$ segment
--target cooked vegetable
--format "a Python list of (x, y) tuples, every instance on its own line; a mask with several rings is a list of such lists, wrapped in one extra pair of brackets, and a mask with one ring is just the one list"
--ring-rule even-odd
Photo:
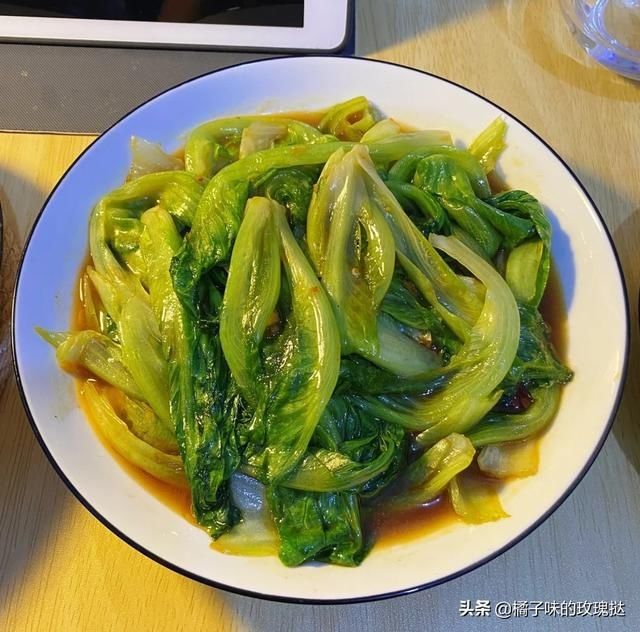
[[(178, 220), (189, 226), (195, 212), (197, 204), (202, 192), (202, 187), (191, 174), (183, 171), (166, 171), (149, 173), (134, 180), (113, 191), (103, 198), (98, 206), (100, 211), (127, 210), (139, 216), (143, 211), (158, 205), (162, 207)], [(99, 270), (97, 262), (93, 260)]]
[(506, 146), (505, 139), (507, 128), (505, 121), (501, 118), (496, 118), (492, 123), (476, 137), (469, 147), (469, 153), (476, 157), (482, 166), (485, 172), (489, 173), (494, 170), (498, 158)]
[[(248, 195), (248, 183), (253, 182), (272, 170), (305, 165), (322, 165), (339, 149), (353, 145), (339, 142), (329, 142), (297, 146), (284, 146), (258, 152), (231, 164), (216, 177), (211, 179), (200, 199), (192, 227), (182, 249), (173, 264), (174, 283), (179, 288), (179, 295), (187, 308), (196, 313), (194, 298), (197, 284), (203, 273), (217, 264), (227, 260), (238, 230)], [(439, 132), (414, 132), (401, 134), (367, 146), (371, 157), (381, 163), (396, 160), (413, 149), (442, 139), (443, 134)]]
[(473, 427), (496, 405), (502, 393), (498, 388), (512, 364), (517, 351), (520, 320), (516, 302), (506, 283), (490, 265), (453, 237), (431, 236), (433, 244), (453, 257), (479, 278), (486, 287), (486, 295), (483, 309), (464, 344), (450, 364), (459, 369), (445, 387), (431, 396), (410, 398), (384, 395), (376, 398), (364, 398), (361, 403), (370, 413), (414, 431), (421, 431), (417, 438), (420, 445), (429, 445), (452, 433), (464, 433)]
[(446, 213), (434, 196), (410, 183), (399, 181), (390, 178), (386, 181), (386, 185), (399, 202), (406, 213), (425, 235), (434, 232), (444, 234), (449, 234), (451, 229), (449, 219)]
[(70, 372), (75, 373), (82, 369), (88, 371), (96, 377), (130, 395), (139, 399), (143, 398), (142, 393), (123, 361), (120, 347), (107, 337), (94, 331), (88, 330), (77, 332), (49, 332), (37, 327), (37, 332), (48, 342), (56, 348), (56, 358), (61, 367)]
[(258, 120), (253, 122), (243, 130), (237, 157), (241, 159), (255, 152), (273, 147), (278, 140), (284, 137), (288, 132), (286, 123), (282, 121), (272, 122), (267, 122)]
[(485, 446), (480, 452), (477, 459), (480, 470), (484, 473), (495, 478), (524, 477), (536, 474), (538, 470), (538, 446), (535, 440), (516, 441), (502, 444)]
[(79, 296), (83, 309), (80, 318), (80, 326), (89, 330), (104, 332), (106, 329), (105, 325), (101, 319), (101, 316), (96, 306), (96, 302), (94, 298), (92, 285), (88, 274), (85, 270), (81, 277), (79, 292)]
[(297, 566), (308, 560), (318, 560), (341, 565), (352, 566), (359, 565), (365, 554), (365, 545), (360, 519), (360, 512), (356, 493), (341, 492), (312, 493), (279, 487), (273, 489), (269, 498), (271, 508), (280, 540), (280, 559), (286, 566)]
[(366, 147), (357, 144), (349, 153), (339, 150), (329, 158), (321, 175), (309, 209), (307, 224), (307, 246), (316, 271), (332, 301), (335, 316), (341, 332), (343, 354), (357, 353), (391, 372), (408, 377), (422, 374), (440, 364), (435, 354), (403, 332), (401, 327), (387, 314), (380, 314), (380, 305), (391, 283), (395, 262), (394, 239), (385, 217), (385, 209), (371, 192), (373, 185), (369, 172), (363, 167), (371, 164)]
[(465, 172), (453, 159), (443, 155), (432, 155), (420, 161), (417, 166), (413, 181), (415, 185), (430, 192), (436, 196), (447, 212), (450, 218), (473, 237), (489, 257), (493, 257), (500, 246), (511, 249), (533, 233), (533, 223), (527, 219), (505, 212), (499, 207), (493, 207), (477, 197)]
[(167, 154), (162, 148), (160, 144), (150, 142), (144, 139), (133, 136), (130, 142), (132, 161), (127, 178), (129, 180), (134, 180), (146, 174), (164, 171), (183, 170), (183, 164), (182, 160), (174, 156)]
[(312, 438), (309, 450), (296, 469), (282, 484), (286, 487), (313, 492), (358, 490), (361, 494), (369, 495), (375, 493), (393, 478), (405, 460), (407, 444), (404, 434), (400, 428), (380, 421), (365, 415), (345, 397), (334, 397), (328, 405)]
[(359, 564), (372, 546), (370, 520), (448, 505), (465, 522), (480, 523), (505, 517), (496, 479), (532, 475), (538, 468), (536, 435), (551, 423), (560, 402), (562, 386), (573, 377), (553, 349), (549, 328), (539, 310), (550, 271), (551, 227), (541, 203), (523, 190), (492, 194), (488, 177), (505, 145), (506, 123), (498, 118), (465, 150), (445, 131), (406, 131), (392, 118), (381, 118), (366, 97), (356, 97), (327, 109), (317, 126), (285, 116), (240, 116), (209, 121), (189, 132), (182, 160), (139, 138), (132, 141), (133, 159), (127, 182), (102, 198), (92, 211), (89, 228), (90, 262), (80, 275), (77, 332), (37, 332), (55, 348), (59, 365), (82, 380), (82, 396), (99, 433), (124, 458), (163, 482), (189, 488), (195, 520), (216, 540), (215, 549), (238, 555), (277, 555), (290, 567), (313, 560), (351, 566)]
[(396, 272), (388, 291), (383, 300), (381, 310), (392, 317), (397, 321), (419, 333), (418, 336), (422, 343), (441, 350), (447, 360), (460, 349), (461, 343), (447, 325), (434, 307), (426, 303), (419, 294), (417, 286), (401, 273)]
[(455, 369), (451, 368), (439, 368), (412, 378), (402, 377), (380, 368), (355, 354), (342, 359), (339, 379), (335, 394), (352, 394), (356, 393), (367, 394), (395, 393), (416, 394), (431, 394), (446, 384)]
[(401, 127), (397, 122), (392, 119), (384, 119), (377, 122), (364, 133), (361, 138), (361, 142), (368, 143), (377, 142), (386, 138), (395, 136), (402, 132)]
[(389, 171), (389, 179), (408, 182), (415, 178), (416, 171), (422, 161), (432, 156), (436, 156), (448, 160), (465, 173), (475, 195), (482, 199), (488, 198), (491, 194), (490, 186), (485, 173), (479, 161), (470, 153), (452, 146), (452, 143), (442, 144), (434, 143), (415, 152), (408, 153), (396, 162)]
[(413, 378), (427, 374), (441, 364), (440, 359), (428, 343), (428, 339), (420, 340), (423, 335), (420, 331), (411, 331), (385, 312), (378, 314), (377, 323), (379, 348), (376, 353), (371, 355), (363, 353), (362, 355), (386, 370), (394, 373), (399, 376)]
[(178, 342), (174, 339), (176, 333), (176, 323), (180, 313), (181, 307), (174, 291), (170, 271), (171, 261), (182, 245), (182, 239), (171, 216), (162, 207), (156, 207), (145, 212), (141, 217), (141, 221), (144, 226), (140, 239), (140, 251), (147, 271), (146, 280), (151, 304), (158, 326), (163, 355), (167, 359), (172, 359)]
[(125, 422), (120, 419), (105, 396), (101, 394), (91, 382), (87, 380), (83, 387), (83, 394), (93, 420), (96, 424), (100, 432), (111, 446), (124, 458), (151, 475), (163, 481), (182, 488), (186, 485), (182, 460), (177, 456), (162, 452), (136, 436), (129, 430)]
[(470, 473), (465, 472), (458, 475), (449, 482), (448, 491), (454, 511), (466, 522), (476, 524), (493, 521), (510, 516), (503, 509), (495, 487), (488, 481), (482, 480)]
[(536, 308), (542, 299), (550, 271), (550, 254), (551, 226), (540, 203), (531, 195), (523, 191), (508, 191), (489, 199), (488, 203), (502, 211), (512, 214), (518, 217), (530, 219), (537, 234), (536, 238), (527, 241), (511, 250), (507, 258), (506, 279), (517, 299)]
[(559, 406), (561, 391), (558, 386), (536, 389), (532, 395), (534, 400), (530, 407), (522, 413), (513, 414), (492, 412), (488, 415), (467, 434), (470, 439), (476, 447), (508, 441), (513, 441), (530, 437), (545, 428), (552, 420)]
[(413, 180), (414, 185), (437, 196), (440, 203), (445, 209), (450, 219), (471, 235), (489, 257), (493, 257), (501, 243), (500, 236), (495, 228), (482, 213), (482, 202), (476, 200), (465, 172), (451, 159), (446, 156), (434, 155), (422, 159), (418, 164)]
[[(339, 337), (329, 301), (306, 258), (293, 237), (281, 206), (264, 198), (250, 198), (232, 255), (220, 323), (220, 338), (227, 362), (244, 398), (253, 409), (252, 420), (243, 430), (244, 458), (253, 473), (266, 483), (279, 481), (294, 468), (302, 456), (337, 382), (340, 353)], [(265, 329), (281, 295), (281, 285), (286, 286), (281, 307), (284, 324), (281, 334), (270, 340), (265, 340)], [(285, 275), (281, 279), (281, 265)]]
[[(423, 300), (432, 307), (442, 320), (457, 337), (461, 341), (467, 340), (470, 334), (470, 327), (467, 321), (470, 316), (465, 317), (455, 314), (444, 305), (436, 294), (436, 290), (434, 286), (420, 268), (401, 252), (397, 252), (397, 261), (403, 272), (416, 289)], [(451, 281), (455, 278), (455, 283), (460, 285), (456, 288), (456, 294), (464, 288), (470, 299), (480, 301), (480, 297), (475, 293), (470, 292), (463, 277), (457, 277), (453, 275), (446, 265), (442, 261), (442, 270), (450, 275)], [(458, 307), (462, 311), (463, 305)], [(472, 309), (470, 304), (467, 309)]]
[(212, 324), (204, 328), (197, 329), (190, 314), (180, 309), (166, 323), (173, 331), (171, 338), (175, 343), (170, 355), (170, 410), (192, 495), (192, 506), (197, 521), (215, 538), (226, 532), (240, 520), (240, 511), (232, 504), (229, 486), (229, 480), (240, 464), (240, 455), (237, 444), (236, 423), (243, 414), (244, 405), (235, 383), (232, 379), (221, 348), (218, 328), (215, 323), (221, 301), (219, 290), (212, 283), (209, 296), (203, 296), (203, 312)]
[(458, 474), (468, 468), (474, 458), (475, 450), (469, 440), (465, 436), (453, 433), (439, 441), (428, 450), (418, 459), (408, 466), (399, 482), (400, 492), (391, 497), (386, 504), (388, 509), (407, 509), (423, 505), (437, 497)]
[(149, 305), (135, 296), (126, 302), (120, 314), (119, 327), (123, 359), (124, 363), (138, 385), (145, 399), (151, 406), (159, 417), (168, 427), (172, 427), (169, 417), (169, 384), (167, 363), (162, 351), (160, 333), (157, 322)]
[(147, 443), (161, 451), (170, 454), (179, 454), (179, 450), (173, 429), (168, 429), (160, 421), (149, 405), (139, 400), (130, 398), (125, 395), (122, 399), (122, 409), (124, 416), (131, 431), (138, 437)]
[(299, 239), (306, 233), (307, 215), (312, 196), (314, 185), (318, 177), (318, 168), (302, 168), (294, 167), (270, 171), (256, 181), (253, 186), (255, 195), (264, 196), (280, 204), (286, 209), (288, 218), (295, 236)]
[(228, 164), (239, 158), (243, 158), (256, 151), (271, 147), (275, 144), (294, 145), (311, 143), (322, 139), (322, 133), (313, 127), (299, 121), (271, 116), (245, 116), (219, 119), (204, 124), (194, 129), (187, 138), (185, 149), (185, 166), (187, 171), (194, 174), (197, 178), (208, 179)]
[(376, 115), (369, 101), (364, 97), (358, 97), (336, 104), (328, 110), (319, 123), (319, 129), (334, 136), (340, 140), (353, 141), (360, 141), (365, 133), (373, 128), (376, 123)]
[(272, 515), (267, 503), (266, 488), (257, 480), (249, 476), (237, 472), (230, 478), (230, 489), (233, 502), (242, 513), (242, 521), (230, 531), (222, 535), (216, 544), (216, 549), (235, 555), (262, 556), (277, 554), (279, 542)]
[(377, 328), (378, 308), (387, 291), (392, 278), (395, 261), (394, 241), (382, 211), (368, 195), (364, 174), (358, 165), (359, 156), (368, 156), (365, 146), (357, 145), (349, 153), (339, 149), (327, 161), (312, 199), (307, 220), (307, 246), (317, 274), (330, 297), (342, 337), (342, 348), (345, 353), (357, 352), (374, 361), (380, 350)]
[(520, 314), (520, 333), (517, 354), (503, 384), (507, 393), (522, 384), (529, 388), (567, 383), (572, 378), (572, 372), (559, 362), (555, 355), (555, 351), (550, 341), (550, 332), (548, 327), (537, 309), (522, 304), (517, 307)]

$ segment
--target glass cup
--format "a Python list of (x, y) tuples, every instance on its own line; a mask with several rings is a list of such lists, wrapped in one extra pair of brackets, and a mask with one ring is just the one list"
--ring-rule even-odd
[(614, 72), (640, 81), (640, 0), (562, 0), (562, 8), (570, 28), (582, 46), (593, 59)]

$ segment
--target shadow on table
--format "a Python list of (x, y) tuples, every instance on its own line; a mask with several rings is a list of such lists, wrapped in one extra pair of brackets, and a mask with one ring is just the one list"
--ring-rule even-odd
[[(409, 18), (408, 11), (387, 0), (367, 0), (356, 4), (356, 50), (358, 55), (367, 56), (404, 41), (409, 40), (426, 31), (437, 29), (449, 23), (464, 20), (469, 14), (486, 9), (496, 4), (499, 0), (462, 0), (438, 2), (430, 1), (415, 1), (403, 0), (406, 6), (411, 5), (414, 9)], [(382, 26), (369, 31), (370, 35), (366, 40), (358, 35), (372, 19), (375, 13), (375, 24)]]
[[(2, 413), (0, 426), (0, 613), (7, 602), (6, 595), (35, 571), (40, 552), (50, 544), (52, 526), (60, 520), (70, 496), (47, 461), (32, 432), (21, 402), (13, 372), (10, 348), (10, 323), (11, 301), (15, 275), (23, 241), (19, 234), (14, 210), (4, 191), (0, 189), (0, 199), (4, 221), (3, 257), (0, 266), (0, 409)], [(41, 192), (33, 196), (33, 185), (18, 174), (0, 173), (0, 180), (12, 182), (11, 190), (24, 192), (27, 197), (37, 199)]]

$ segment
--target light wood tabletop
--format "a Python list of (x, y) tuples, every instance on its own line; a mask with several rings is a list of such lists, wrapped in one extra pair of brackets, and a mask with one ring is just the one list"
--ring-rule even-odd
[[(213, 589), (169, 571), (126, 545), (89, 514), (65, 487), (48, 462), (29, 427), (11, 370), (9, 346), (10, 295), (19, 254), (33, 219), (54, 183), (93, 137), (0, 133), (0, 198), (5, 222), (0, 294), (0, 630), (192, 630), (250, 631), (265, 630), (500, 630), (633, 630), (640, 629), (640, 425), (640, 386), (637, 303), (640, 272), (640, 85), (611, 74), (588, 59), (566, 28), (556, 0), (359, 0), (357, 7), (357, 54), (420, 68), (460, 83), (500, 104), (545, 138), (574, 170), (596, 202), (615, 241), (625, 273), (632, 310), (632, 355), (624, 397), (613, 430), (595, 464), (567, 501), (534, 533), (497, 559), (462, 577), (427, 591), (382, 602), (344, 606), (301, 606), (266, 602)], [(518, 617), (506, 622), (492, 617), (461, 618), (458, 608), (461, 601), (623, 601), (626, 617)]]

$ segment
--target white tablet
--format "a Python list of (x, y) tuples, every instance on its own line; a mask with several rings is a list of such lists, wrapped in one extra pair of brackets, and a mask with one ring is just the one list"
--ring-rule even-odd
[(344, 46), (349, 34), (350, 0), (13, 0), (0, 0), (0, 40), (94, 44), (201, 48), (314, 51), (331, 52), (339, 50)]

